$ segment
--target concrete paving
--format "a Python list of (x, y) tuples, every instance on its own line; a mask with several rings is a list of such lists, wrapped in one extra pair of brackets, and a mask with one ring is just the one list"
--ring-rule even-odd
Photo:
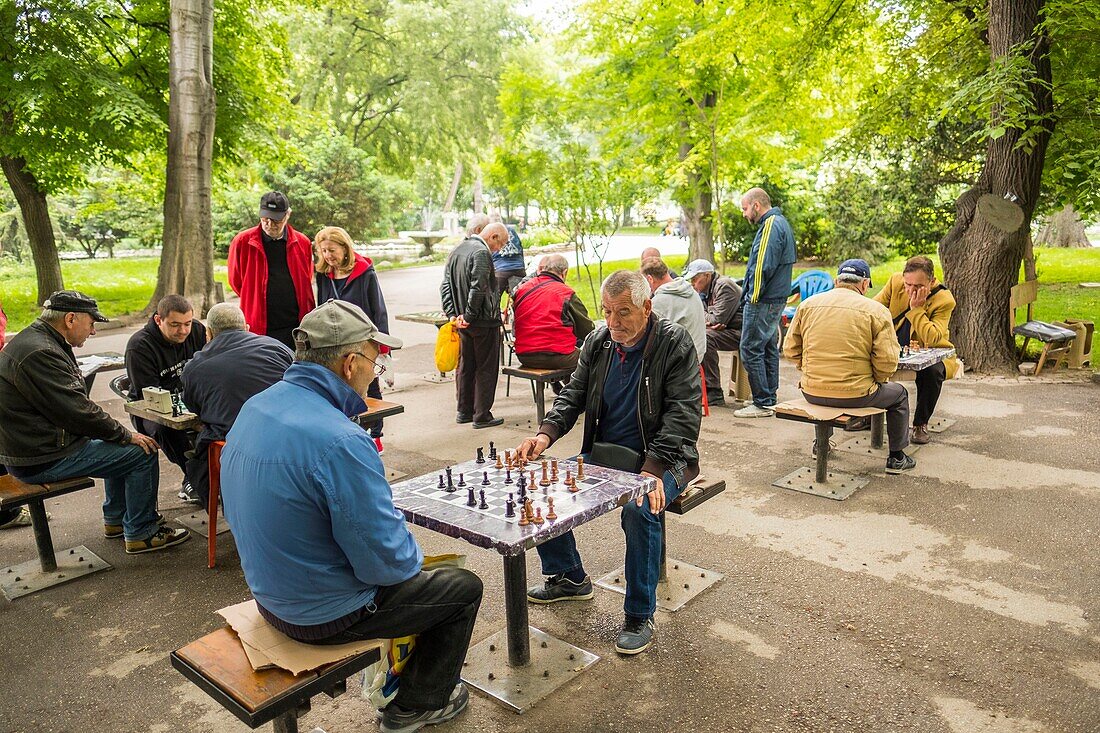
[[(437, 731), (631, 731), (912, 731), (942, 733), (1093, 733), (1100, 730), (1100, 454), (1094, 444), (1100, 429), (1100, 387), (1082, 377), (1036, 380), (966, 378), (946, 384), (939, 413), (959, 421), (916, 454), (918, 468), (910, 475), (887, 477), (877, 461), (842, 452), (832, 458), (836, 469), (870, 475), (869, 485), (841, 503), (771, 487), (772, 480), (810, 463), (811, 427), (772, 419), (738, 420), (727, 407), (704, 420), (700, 445), (706, 474), (727, 480), (728, 490), (684, 517), (669, 517), (669, 555), (723, 573), (726, 578), (676, 614), (658, 613), (655, 647), (635, 658), (618, 658), (612, 647), (621, 619), (622, 596), (599, 590), (593, 602), (531, 609), (531, 624), (603, 657), (595, 666), (521, 717), (474, 693), (467, 713)], [(0, 606), (0, 731), (245, 731), (245, 727), (169, 666), (168, 653), (222, 624), (214, 610), (249, 597), (231, 537), (219, 537), (219, 567), (208, 571), (201, 537), (170, 551), (135, 557), (101, 535), (100, 490), (90, 490), (48, 501), (56, 547), (85, 544), (115, 568)], [(510, 398), (501, 379), (495, 412), (507, 421), (498, 431), (476, 431), (454, 424), (453, 384), (430, 384), (419, 376), (432, 371), (433, 327), (393, 321), (394, 331), (410, 345), (396, 356), (397, 390), (389, 397), (406, 405), (406, 413), (386, 421), (384, 462), (413, 476), (471, 456), (480, 444), (515, 445), (535, 427), (529, 386), (513, 383)], [(475, 643), (504, 627), (501, 561), (497, 554), (417, 528), (413, 531), (428, 553), (461, 552), (485, 582), (486, 594), (474, 634)], [(366, 731), (375, 729), (374, 714), (355, 679), (340, 699), (317, 698), (301, 730)], [(384, 273), (383, 285), (392, 314), (437, 308), (438, 267)], [(585, 525), (577, 534), (588, 571), (595, 577), (622, 565), (623, 536), (614, 514)], [(36, 557), (30, 528), (0, 531), (0, 567)], [(189, 511), (176, 497), (180, 471), (162, 459), (161, 509), (171, 518)], [(128, 330), (97, 336), (84, 351), (122, 350)], [(101, 377), (92, 395), (121, 420), (123, 409)], [(783, 364), (781, 398), (795, 397), (797, 374)], [(579, 448), (579, 427), (553, 451), (562, 456)], [(527, 566), (532, 583), (540, 578), (533, 552)]]

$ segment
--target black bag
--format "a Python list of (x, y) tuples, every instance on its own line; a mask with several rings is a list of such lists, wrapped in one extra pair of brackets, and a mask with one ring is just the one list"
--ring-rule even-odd
[(640, 471), (644, 461), (643, 455), (629, 448), (606, 442), (594, 442), (588, 458), (589, 463), (604, 467), (635, 473)]

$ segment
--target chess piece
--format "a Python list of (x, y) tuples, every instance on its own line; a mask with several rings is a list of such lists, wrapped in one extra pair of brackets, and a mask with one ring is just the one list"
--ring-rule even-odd
[(476, 453), (477, 454), (476, 461), (477, 464), (484, 464), (485, 462), (484, 451), (482, 447), (478, 447)]
[(466, 487), (466, 483), (464, 479), (464, 473), (460, 473), (459, 475), (459, 479), (458, 486), (460, 488)]
[(446, 481), (446, 492), (452, 493), (456, 491), (456, 488), (454, 484), (452, 471), (451, 467), (445, 467)]
[(477, 508), (484, 509), (488, 509), (489, 506), (486, 500), (484, 488), (479, 491), (479, 496), (480, 502)]
[(533, 488), (536, 484), (535, 472), (532, 468), (529, 472), (530, 477), (528, 481), (528, 486)]
[(528, 520), (529, 521), (533, 521), (534, 517), (533, 508), (533, 503), (531, 499), (526, 499), (524, 502), (524, 513)]
[(526, 501), (526, 492), (525, 483), (523, 484), (517, 484), (518, 488), (518, 492), (521, 505)]
[(549, 468), (547, 463), (543, 461), (542, 466), (542, 477), (540, 481), (539, 480), (539, 485), (545, 487), (550, 485), (549, 472)]
[(525, 491), (528, 484), (527, 483), (525, 475), (521, 473), (517, 480), (517, 484), (522, 496)]
[(483, 471), (483, 478), (482, 485), (485, 486), (492, 484), (488, 478), (487, 471)]
[(513, 468), (513, 460), (511, 452), (508, 450), (504, 450), (504, 464), (506, 468)]
[(553, 521), (557, 519), (557, 515), (554, 508), (554, 501), (553, 497), (548, 497), (547, 499), (548, 511), (547, 509), (546, 519)]
[(477, 506), (477, 501), (475, 497), (474, 490), (471, 486), (468, 490), (467, 506), (472, 507)]
[(584, 467), (584, 461), (583, 457), (577, 457), (577, 467), (576, 480), (581, 480), (582, 482), (585, 478)]
[(496, 457), (495, 469), (500, 470), (504, 468), (504, 466), (502, 460), (499, 454)]
[(445, 489), (444, 477), (443, 473), (440, 473), (437, 488), (441, 490)]
[(544, 519), (542, 515), (542, 511), (541, 506), (535, 510), (535, 516), (533, 521), (536, 525), (540, 525), (544, 523)]
[(506, 477), (504, 483), (507, 484), (512, 484), (513, 482), (512, 478), (511, 477), (511, 469), (506, 469)]
[(497, 457), (497, 452), (494, 441), (489, 441), (489, 459), (494, 461)]
[(509, 492), (506, 502), (506, 507), (505, 518), (513, 518), (515, 515), (515, 502), (513, 498), (513, 494)]
[(519, 526), (526, 526), (530, 523), (527, 517), (525, 512), (521, 511), (520, 516), (518, 523)]
[(556, 459), (551, 460), (551, 473), (550, 480), (553, 484), (558, 482), (558, 463)]
[(569, 476), (568, 481), (568, 489), (571, 493), (575, 493), (579, 491), (575, 478)]

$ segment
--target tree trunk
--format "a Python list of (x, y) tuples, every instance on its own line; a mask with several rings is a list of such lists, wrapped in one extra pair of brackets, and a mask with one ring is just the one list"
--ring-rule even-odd
[(1035, 239), (1035, 246), (1074, 248), (1091, 246), (1084, 225), (1072, 205), (1066, 204), (1062, 210), (1052, 216)]
[[(1034, 117), (1047, 121), (1026, 147), (1017, 147), (1022, 131), (1009, 126), (1001, 137), (989, 141), (984, 165), (976, 185), (961, 195), (956, 204), (956, 223), (939, 244), (945, 278), (957, 301), (950, 331), (959, 354), (972, 370), (987, 372), (1015, 370), (1015, 350), (1008, 317), (1010, 288), (1017, 283), (1032, 216), (1038, 198), (1046, 150), (1053, 128), (1049, 39), (1039, 27), (1043, 0), (989, 0), (988, 40), (993, 64), (1003, 63), (1016, 46), (1022, 48), (1036, 76), (1028, 88)], [(1016, 230), (1006, 233), (994, 226), (978, 210), (979, 198), (986, 193), (1016, 201), (1023, 213), (1023, 221)], [(1001, 119), (1001, 109), (993, 108), (993, 123)]]
[(63, 289), (63, 280), (53, 226), (49, 213), (46, 195), (42, 192), (34, 175), (27, 169), (25, 159), (17, 157), (0, 156), (0, 166), (19, 205), (36, 272), (37, 284), (37, 304), (41, 305), (53, 292)]
[(476, 214), (484, 213), (483, 184), (482, 174), (479, 167), (475, 167), (475, 175), (473, 183), (473, 212)]
[(213, 0), (171, 0), (169, 79), (169, 124), (164, 213), (164, 237), (157, 287), (149, 307), (153, 308), (160, 298), (168, 294), (180, 294), (191, 300), (198, 314), (203, 315), (214, 302), (213, 271), (213, 243), (211, 208), (211, 165), (216, 106), (212, 77)]
[(461, 161), (455, 163), (455, 170), (447, 196), (443, 206), (443, 212), (449, 212), (452, 210), (462, 176), (463, 170), (463, 165)]

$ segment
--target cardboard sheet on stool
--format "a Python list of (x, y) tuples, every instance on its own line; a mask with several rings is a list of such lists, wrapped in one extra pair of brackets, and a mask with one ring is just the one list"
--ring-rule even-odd
[(805, 401), (789, 401), (776, 404), (775, 409), (794, 413), (813, 420), (833, 420), (842, 415), (861, 416), (868, 416), (883, 412), (883, 408), (866, 407), (862, 408), (854, 407), (841, 408), (815, 405)]
[(358, 654), (373, 648), (388, 649), (388, 641), (378, 639), (338, 645), (312, 645), (295, 641), (271, 626), (260, 614), (254, 600), (249, 600), (217, 611), (238, 635), (254, 670), (275, 667), (285, 669), (296, 675)]

